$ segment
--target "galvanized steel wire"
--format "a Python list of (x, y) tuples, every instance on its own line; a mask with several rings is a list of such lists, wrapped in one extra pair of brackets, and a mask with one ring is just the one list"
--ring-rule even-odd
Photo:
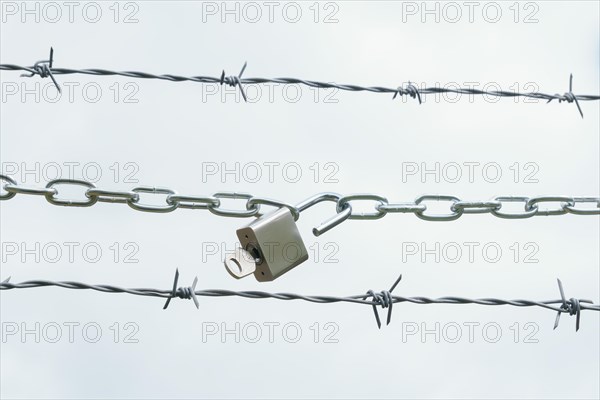
[(142, 79), (154, 79), (175, 82), (193, 82), (205, 84), (217, 84), (238, 87), (243, 98), (247, 100), (243, 85), (272, 83), (285, 85), (296, 84), (319, 89), (329, 89), (333, 88), (345, 91), (381, 93), (391, 95), (392, 99), (405, 95), (417, 100), (422, 103), (422, 95), (451, 93), (455, 94), (482, 95), (497, 97), (520, 97), (543, 100), (549, 103), (555, 100), (559, 102), (575, 103), (582, 118), (583, 114), (579, 101), (595, 101), (600, 100), (600, 95), (574, 95), (573, 90), (573, 75), (570, 75), (568, 91), (562, 94), (548, 94), (537, 92), (523, 92), (497, 90), (483, 90), (472, 88), (452, 88), (432, 87), (420, 88), (410, 82), (405, 86), (392, 87), (374, 86), (365, 86), (350, 84), (342, 84), (286, 77), (276, 78), (242, 78), (248, 63), (244, 63), (239, 75), (226, 75), (224, 70), (219, 77), (203, 76), (185, 76), (170, 74), (157, 74), (135, 71), (117, 71), (95, 68), (75, 69), (54, 67), (53, 50), (51, 47), (49, 59), (36, 62), (33, 66), (24, 66), (12, 64), (0, 64), (0, 70), (26, 72), (22, 76), (31, 77), (37, 75), (43, 78), (50, 77), (60, 93), (61, 87), (56, 80), (55, 75), (65, 75), (78, 74), (98, 76), (119, 76)]
[(557, 312), (554, 329), (558, 326), (561, 314), (565, 313), (576, 317), (576, 331), (580, 328), (581, 310), (600, 311), (600, 305), (594, 303), (590, 300), (574, 298), (567, 299), (564, 293), (562, 282), (557, 279), (561, 298), (556, 300), (535, 301), (529, 300), (506, 300), (495, 298), (484, 298), (474, 299), (454, 296), (434, 298), (420, 296), (416, 297), (399, 296), (392, 293), (402, 278), (402, 274), (398, 277), (390, 289), (377, 292), (370, 290), (363, 294), (347, 296), (323, 296), (305, 295), (290, 293), (272, 293), (261, 291), (236, 291), (220, 289), (214, 289), (196, 290), (198, 280), (197, 276), (190, 287), (178, 287), (179, 271), (176, 271), (172, 289), (130, 288), (123, 288), (111, 285), (93, 285), (79, 282), (65, 281), (32, 280), (19, 283), (11, 283), (9, 278), (0, 283), (0, 290), (26, 289), (44, 287), (59, 287), (67, 289), (86, 290), (92, 290), (107, 293), (125, 293), (133, 295), (163, 298), (167, 299), (163, 309), (168, 307), (172, 299), (176, 298), (193, 300), (197, 308), (201, 307), (198, 296), (211, 297), (230, 297), (234, 296), (253, 299), (300, 300), (319, 304), (336, 303), (350, 303), (368, 305), (372, 306), (377, 325), (381, 329), (381, 321), (376, 307), (388, 308), (386, 323), (390, 324), (393, 305), (398, 303), (427, 304), (473, 304), (489, 306), (495, 306), (506, 305), (518, 307), (538, 307), (547, 309)]
[[(207, 196), (180, 195), (172, 189), (142, 186), (126, 191), (103, 190), (86, 181), (70, 179), (55, 179), (42, 188), (19, 185), (10, 177), (0, 174), (0, 186), (6, 193), (0, 193), (0, 200), (9, 200), (18, 194), (43, 195), (49, 203), (56, 205), (86, 207), (99, 202), (124, 203), (139, 211), (170, 212), (178, 208), (206, 209), (217, 215), (233, 217), (260, 217), (260, 205), (288, 208), (297, 221), (301, 211), (323, 201), (336, 202), (336, 214), (326, 222), (313, 230), (316, 236), (349, 219), (378, 219), (389, 213), (413, 213), (422, 220), (447, 221), (456, 219), (464, 214), (487, 213), (503, 218), (527, 218), (538, 215), (560, 215), (568, 213), (586, 215), (600, 215), (600, 197), (545, 196), (541, 197), (498, 196), (488, 201), (464, 201), (454, 196), (442, 195), (424, 195), (409, 203), (390, 203), (385, 197), (372, 193), (342, 196), (336, 193), (319, 193), (294, 206), (285, 202), (251, 195), (246, 193), (222, 192)], [(198, 296), (217, 297), (235, 296), (253, 299), (301, 300), (320, 304), (345, 302), (372, 306), (378, 327), (382, 324), (376, 307), (388, 308), (387, 325), (391, 320), (393, 305), (398, 303), (429, 304), (474, 304), (491, 306), (506, 305), (518, 307), (540, 307), (557, 312), (554, 329), (558, 326), (561, 314), (576, 315), (576, 330), (580, 328), (581, 310), (600, 311), (600, 306), (589, 300), (565, 297), (562, 282), (558, 280), (561, 299), (542, 301), (520, 300), (505, 300), (494, 298), (473, 299), (462, 297), (405, 297), (391, 294), (403, 276), (398, 278), (390, 289), (377, 292), (370, 290), (365, 294), (341, 297), (335, 296), (309, 296), (290, 293), (271, 293), (260, 291), (235, 291), (219, 289), (196, 290), (197, 278), (190, 287), (178, 287), (179, 272), (176, 271), (173, 288), (169, 290), (142, 288), (129, 289), (110, 285), (92, 285), (79, 282), (65, 281), (34, 280), (11, 284), (10, 278), (0, 283), (0, 290), (25, 289), (51, 286), (72, 289), (92, 290), (107, 293), (127, 293), (133, 295), (166, 298), (165, 309), (173, 298), (192, 299), (199, 309)], [(247, 100), (243, 85), (272, 83), (286, 85), (297, 84), (320, 89), (337, 89), (345, 91), (391, 94), (393, 99), (405, 95), (422, 102), (422, 95), (447, 93), (504, 97), (521, 97), (551, 101), (575, 103), (581, 116), (583, 116), (579, 101), (600, 101), (600, 95), (574, 95), (573, 90), (573, 76), (570, 76), (568, 91), (563, 94), (547, 94), (536, 92), (489, 91), (472, 88), (448, 88), (432, 87), (420, 88), (411, 83), (396, 88), (333, 83), (293, 78), (243, 78), (246, 62), (238, 75), (227, 76), (224, 70), (219, 77), (203, 76), (184, 76), (169, 74), (156, 74), (134, 71), (115, 71), (95, 68), (83, 69), (60, 68), (54, 67), (53, 48), (48, 59), (40, 61), (29, 67), (11, 64), (0, 64), (0, 70), (25, 72), (24, 76), (50, 78), (60, 93), (61, 89), (54, 75), (78, 74), (100, 76), (120, 76), (133, 78), (226, 85), (239, 88), (242, 97)], [(75, 200), (58, 198), (58, 185), (74, 185), (84, 187), (84, 198)], [(438, 215), (426, 214), (428, 202), (451, 202), (449, 213)], [(166, 196), (164, 205), (144, 205), (139, 202), (140, 193), (158, 194)], [(374, 211), (366, 213), (353, 213), (351, 201), (375, 201)], [(246, 201), (244, 210), (221, 209), (221, 199), (242, 199)], [(518, 202), (524, 205), (523, 211), (510, 213), (501, 210), (504, 204)], [(553, 209), (540, 210), (539, 204), (557, 202), (561, 205)], [(595, 207), (581, 207), (581, 203), (594, 203)]]

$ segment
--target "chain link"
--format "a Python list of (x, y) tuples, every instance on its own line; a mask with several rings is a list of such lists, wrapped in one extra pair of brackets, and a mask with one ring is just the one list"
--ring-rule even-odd
[(36, 195), (43, 196), (55, 195), (58, 193), (56, 189), (52, 188), (43, 188), (31, 187), (22, 185), (4, 184), (4, 190), (12, 194), (11, 198), (18, 194)]
[(416, 216), (424, 220), (431, 221), (451, 221), (459, 218), (464, 213), (463, 209), (459, 208), (453, 209), (453, 207), (456, 203), (461, 201), (457, 197), (445, 195), (424, 195), (416, 199), (415, 204), (418, 205), (425, 201), (433, 201), (438, 202), (449, 201), (453, 203), (450, 208), (451, 212), (446, 214), (425, 215), (425, 211), (428, 210), (420, 211), (415, 212)]
[[(494, 198), (494, 200), (501, 203), (498, 209), (491, 210), (491, 213), (495, 216), (500, 218), (511, 219), (521, 219), (533, 217), (537, 214), (538, 209), (537, 205), (533, 204), (529, 209), (527, 205), (529, 200), (529, 197), (517, 196), (502, 196)], [(516, 212), (511, 213), (507, 212), (501, 210), (505, 202), (506, 203), (514, 203), (517, 202), (522, 202), (524, 205), (524, 212)]]
[(489, 213), (493, 210), (497, 210), (501, 207), (501, 203), (497, 201), (471, 202), (465, 201), (456, 201), (450, 206), (451, 210), (456, 212), (461, 211), (466, 214), (474, 214)]
[[(252, 197), (247, 200), (246, 207), (248, 210), (252, 210), (255, 207), (262, 205), (271, 206), (279, 208), (285, 208), (289, 209), (295, 221), (299, 220), (300, 212), (297, 207), (280, 201), (262, 197)], [(264, 214), (258, 212), (254, 215), (257, 217), (261, 217)]]
[[(581, 215), (591, 215), (600, 214), (600, 199), (591, 197), (574, 197), (573, 200), (575, 204), (573, 205), (566, 204), (563, 206), (569, 213)], [(596, 203), (596, 209), (590, 208), (577, 208), (575, 205), (578, 203)]]
[(88, 192), (84, 193), (85, 200), (75, 200), (61, 199), (57, 198), (58, 191), (55, 186), (65, 185), (66, 186), (80, 186), (88, 188), (88, 190), (95, 188), (95, 185), (86, 181), (80, 180), (60, 179), (56, 179), (49, 182), (46, 186), (47, 189), (53, 189), (54, 193), (49, 193), (45, 195), (47, 201), (53, 205), (83, 207), (88, 207), (94, 205), (97, 201), (97, 197), (91, 196), (85, 196)]
[(336, 210), (339, 213), (346, 209), (350, 201), (357, 200), (369, 200), (376, 201), (375, 212), (363, 213), (353, 213), (353, 212), (349, 215), (348, 219), (370, 219), (370, 220), (382, 218), (386, 213), (386, 211), (379, 208), (381, 206), (388, 204), (388, 200), (384, 197), (378, 195), (372, 194), (354, 194), (352, 195), (344, 196), (339, 199), (337, 203)]
[(418, 205), (413, 203), (397, 203), (391, 204), (380, 204), (376, 205), (376, 208), (387, 213), (411, 213), (424, 212), (427, 207), (423, 204)]
[(259, 212), (260, 208), (259, 204), (248, 205), (248, 201), (254, 197), (250, 194), (246, 193), (226, 192), (214, 193), (213, 197), (220, 199), (246, 199), (246, 210), (234, 210), (221, 208), (220, 206), (215, 206), (209, 205), (208, 210), (213, 214), (225, 217), (232, 217), (243, 218), (256, 216)]
[(6, 200), (10, 199), (16, 195), (18, 193), (6, 191), (5, 187), (5, 186), (10, 185), (14, 187), (18, 186), (17, 185), (17, 182), (8, 176), (0, 175), (0, 181), (8, 182), (8, 184), (2, 184), (1, 189), (5, 190), (6, 192), (5, 194), (0, 195), (0, 200)]
[(168, 196), (166, 200), (168, 204), (176, 204), (178, 208), (195, 209), (209, 209), (210, 206), (219, 207), (221, 203), (219, 199), (214, 197), (198, 196), (189, 196), (173, 194)]
[[(126, 201), (127, 205), (136, 210), (140, 211), (160, 213), (166, 213), (174, 211), (178, 207), (178, 203), (168, 204), (168, 197), (165, 198), (166, 205), (148, 205), (139, 203), (139, 197), (136, 199), (127, 199)], [(177, 193), (170, 189), (166, 188), (156, 187), (141, 186), (133, 189), (131, 191), (137, 194), (141, 193), (154, 194), (174, 195)]]
[(112, 191), (93, 188), (86, 191), (86, 196), (90, 198), (96, 198), (98, 202), (117, 203), (127, 203), (128, 200), (135, 202), (139, 201), (139, 194), (132, 191)]
[[(88, 181), (69, 179), (58, 179), (50, 181), (45, 187), (32, 187), (20, 185), (9, 176), (0, 175), (0, 200), (8, 200), (19, 194), (37, 195), (44, 196), (51, 204), (64, 206), (89, 207), (98, 202), (123, 203), (138, 211), (161, 213), (171, 212), (179, 208), (207, 210), (219, 216), (245, 218), (262, 216), (260, 209), (262, 205), (280, 208), (284, 207), (289, 209), (295, 220), (299, 219), (300, 213), (323, 201), (336, 203), (336, 214), (314, 229), (313, 233), (317, 236), (324, 233), (348, 219), (380, 219), (388, 213), (411, 213), (422, 219), (430, 221), (449, 221), (458, 219), (464, 214), (481, 214), (488, 213), (500, 218), (511, 219), (523, 219), (538, 216), (551, 216), (568, 214), (585, 215), (600, 215), (600, 197), (543, 196), (537, 197), (515, 196), (499, 196), (487, 201), (464, 201), (454, 196), (444, 195), (422, 195), (413, 202), (389, 203), (386, 197), (371, 193), (353, 194), (344, 196), (336, 193), (319, 193), (295, 205), (281, 201), (263, 197), (258, 197), (247, 193), (227, 192), (219, 192), (209, 196), (178, 195), (176, 191), (166, 188), (142, 186), (126, 191), (103, 190)], [(87, 189), (84, 193), (85, 199), (66, 199), (58, 197), (61, 186), (80, 186)], [(157, 205), (139, 203), (141, 193), (163, 196), (164, 203)], [(353, 211), (352, 204), (358, 201), (374, 201), (373, 211), (359, 212)], [(227, 209), (222, 207), (220, 199), (244, 200), (244, 207), (240, 209)], [(443, 202), (450, 203), (447, 213), (433, 214), (430, 209), (431, 205)], [(508, 211), (506, 208), (509, 203), (519, 203), (523, 205), (522, 210)], [(544, 203), (559, 204), (551, 208), (541, 208)], [(596, 206), (583, 206), (589, 203)]]
[[(543, 197), (538, 197), (530, 198), (526, 203), (525, 209), (528, 210), (536, 209), (536, 215), (543, 215), (547, 216), (552, 215), (562, 215), (567, 213), (568, 211), (564, 206), (574, 206), (574, 200), (572, 197), (556, 196), (545, 196)], [(540, 210), (538, 205), (542, 203), (550, 203), (552, 202), (561, 202), (560, 208), (552, 209)]]

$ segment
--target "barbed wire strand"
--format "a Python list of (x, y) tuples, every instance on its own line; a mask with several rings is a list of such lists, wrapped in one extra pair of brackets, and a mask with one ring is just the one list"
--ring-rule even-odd
[(571, 298), (567, 300), (561, 280), (557, 279), (561, 298), (557, 300), (538, 301), (524, 300), (506, 300), (494, 298), (485, 298), (473, 299), (455, 296), (435, 298), (423, 297), (408, 297), (391, 294), (402, 279), (402, 274), (398, 277), (390, 289), (377, 292), (370, 290), (364, 294), (348, 296), (310, 296), (291, 293), (271, 293), (260, 291), (236, 291), (221, 289), (215, 289), (195, 290), (199, 278), (195, 278), (192, 285), (188, 287), (178, 287), (179, 271), (176, 271), (172, 289), (167, 290), (146, 288), (123, 288), (111, 285), (93, 285), (79, 282), (65, 281), (32, 280), (19, 283), (10, 283), (10, 277), (0, 283), (0, 290), (23, 289), (54, 286), (69, 289), (75, 289), (92, 290), (107, 293), (125, 293), (133, 295), (166, 298), (163, 309), (167, 308), (173, 298), (192, 299), (199, 310), (198, 296), (213, 297), (230, 297), (234, 296), (253, 299), (301, 300), (320, 304), (345, 302), (372, 306), (378, 328), (382, 328), (377, 306), (388, 309), (386, 324), (390, 325), (393, 304), (397, 303), (430, 304), (474, 304), (492, 306), (508, 305), (518, 307), (539, 307), (552, 310), (557, 312), (554, 329), (558, 327), (561, 314), (565, 313), (576, 316), (576, 331), (580, 329), (581, 310), (600, 311), (600, 305), (595, 304), (590, 300)]
[(563, 94), (546, 94), (538, 92), (527, 92), (523, 93), (506, 91), (483, 90), (472, 88), (449, 88), (433, 87), (419, 88), (409, 81), (407, 85), (393, 88), (378, 86), (362, 86), (350, 84), (341, 84), (285, 77), (279, 78), (241, 78), (247, 66), (246, 62), (238, 75), (227, 76), (223, 69), (220, 77), (200, 76), (184, 76), (169, 74), (157, 74), (135, 71), (116, 71), (94, 68), (81, 69), (61, 68), (53, 68), (53, 48), (51, 48), (49, 59), (40, 61), (29, 67), (11, 64), (0, 64), (0, 70), (17, 71), (26, 71), (21, 76), (31, 77), (38, 75), (42, 78), (50, 77), (60, 93), (61, 89), (54, 76), (59, 75), (79, 74), (101, 76), (119, 76), (143, 79), (155, 79), (176, 82), (188, 81), (206, 84), (210, 83), (238, 87), (244, 100), (247, 101), (247, 97), (242, 85), (272, 83), (288, 85), (297, 84), (320, 89), (335, 89), (358, 92), (363, 91), (376, 93), (393, 94), (392, 99), (405, 95), (417, 100), (422, 103), (422, 95), (451, 93), (455, 94), (484, 95), (498, 97), (521, 97), (544, 100), (548, 103), (555, 100), (559, 102), (575, 103), (582, 118), (583, 114), (579, 101), (595, 101), (600, 100), (600, 95), (575, 95), (572, 90), (573, 77), (571, 73), (569, 80), (569, 90)]

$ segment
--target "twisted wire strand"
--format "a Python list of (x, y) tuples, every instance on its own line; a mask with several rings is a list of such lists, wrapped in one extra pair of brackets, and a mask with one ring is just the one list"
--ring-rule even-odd
[(196, 290), (197, 276), (190, 287), (178, 287), (179, 273), (177, 269), (172, 290), (166, 290), (147, 288), (123, 288), (111, 285), (95, 285), (71, 281), (32, 280), (19, 283), (11, 283), (9, 278), (0, 283), (0, 290), (25, 289), (43, 287), (59, 287), (67, 289), (86, 290), (92, 290), (107, 293), (125, 293), (133, 295), (166, 298), (165, 310), (173, 298), (190, 299), (194, 300), (195, 306), (199, 308), (198, 296), (209, 297), (238, 297), (254, 299), (300, 300), (319, 304), (340, 303), (350, 303), (368, 305), (372, 306), (378, 328), (382, 327), (377, 307), (388, 308), (387, 325), (391, 322), (391, 313), (393, 305), (397, 303), (428, 304), (473, 304), (491, 306), (539, 307), (558, 312), (554, 328), (558, 326), (560, 315), (564, 313), (577, 316), (576, 330), (579, 330), (581, 310), (600, 311), (600, 305), (594, 304), (591, 300), (571, 298), (567, 301), (560, 279), (558, 283), (562, 299), (539, 301), (525, 300), (521, 299), (507, 300), (495, 298), (483, 298), (475, 299), (453, 296), (434, 298), (420, 296), (414, 297), (398, 296), (391, 293), (401, 280), (402, 275), (395, 281), (390, 290), (384, 290), (380, 292), (369, 290), (366, 294), (346, 296), (303, 295), (292, 293), (272, 293), (261, 291), (237, 291), (222, 289), (212, 289)]
[(286, 77), (276, 78), (241, 78), (247, 66), (246, 62), (238, 75), (226, 76), (224, 70), (220, 77), (200, 76), (184, 76), (169, 74), (157, 74), (135, 71), (117, 71), (93, 68), (85, 69), (57, 68), (53, 67), (53, 49), (51, 49), (50, 59), (37, 62), (34, 66), (29, 67), (12, 64), (0, 64), (0, 70), (17, 71), (23, 71), (28, 72), (30, 77), (38, 74), (42, 78), (50, 76), (59, 91), (60, 88), (53, 75), (63, 75), (80, 74), (98, 76), (120, 76), (132, 78), (164, 80), (174, 82), (182, 82), (187, 81), (206, 84), (210, 83), (238, 87), (245, 101), (248, 101), (242, 85), (273, 83), (286, 85), (297, 84), (320, 89), (337, 89), (345, 91), (382, 93), (387, 94), (393, 94), (392, 99), (406, 95), (422, 103), (421, 96), (429, 94), (443, 94), (450, 93), (454, 94), (485, 95), (497, 97), (520, 97), (543, 100), (550, 102), (556, 100), (560, 102), (575, 103), (581, 116), (584, 117), (578, 101), (595, 101), (600, 100), (600, 95), (575, 95), (572, 91), (572, 73), (569, 82), (569, 90), (563, 94), (548, 94), (537, 92), (513, 92), (501, 90), (484, 90), (472, 88), (448, 88), (434, 87), (420, 88), (409, 82), (407, 86), (393, 88), (378, 86), (363, 86), (351, 84), (341, 84)]

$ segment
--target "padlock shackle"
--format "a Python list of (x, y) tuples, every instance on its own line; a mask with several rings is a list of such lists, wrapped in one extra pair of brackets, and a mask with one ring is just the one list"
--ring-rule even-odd
[[(347, 202), (341, 211), (312, 230), (313, 234), (317, 237), (333, 228), (348, 219), (352, 213), (352, 206)], [(344, 196), (337, 193), (331, 192), (323, 192), (312, 196), (296, 205), (297, 210), (300, 212), (304, 211), (313, 206), (319, 203), (326, 201), (335, 202), (337, 207), (340, 199)]]

